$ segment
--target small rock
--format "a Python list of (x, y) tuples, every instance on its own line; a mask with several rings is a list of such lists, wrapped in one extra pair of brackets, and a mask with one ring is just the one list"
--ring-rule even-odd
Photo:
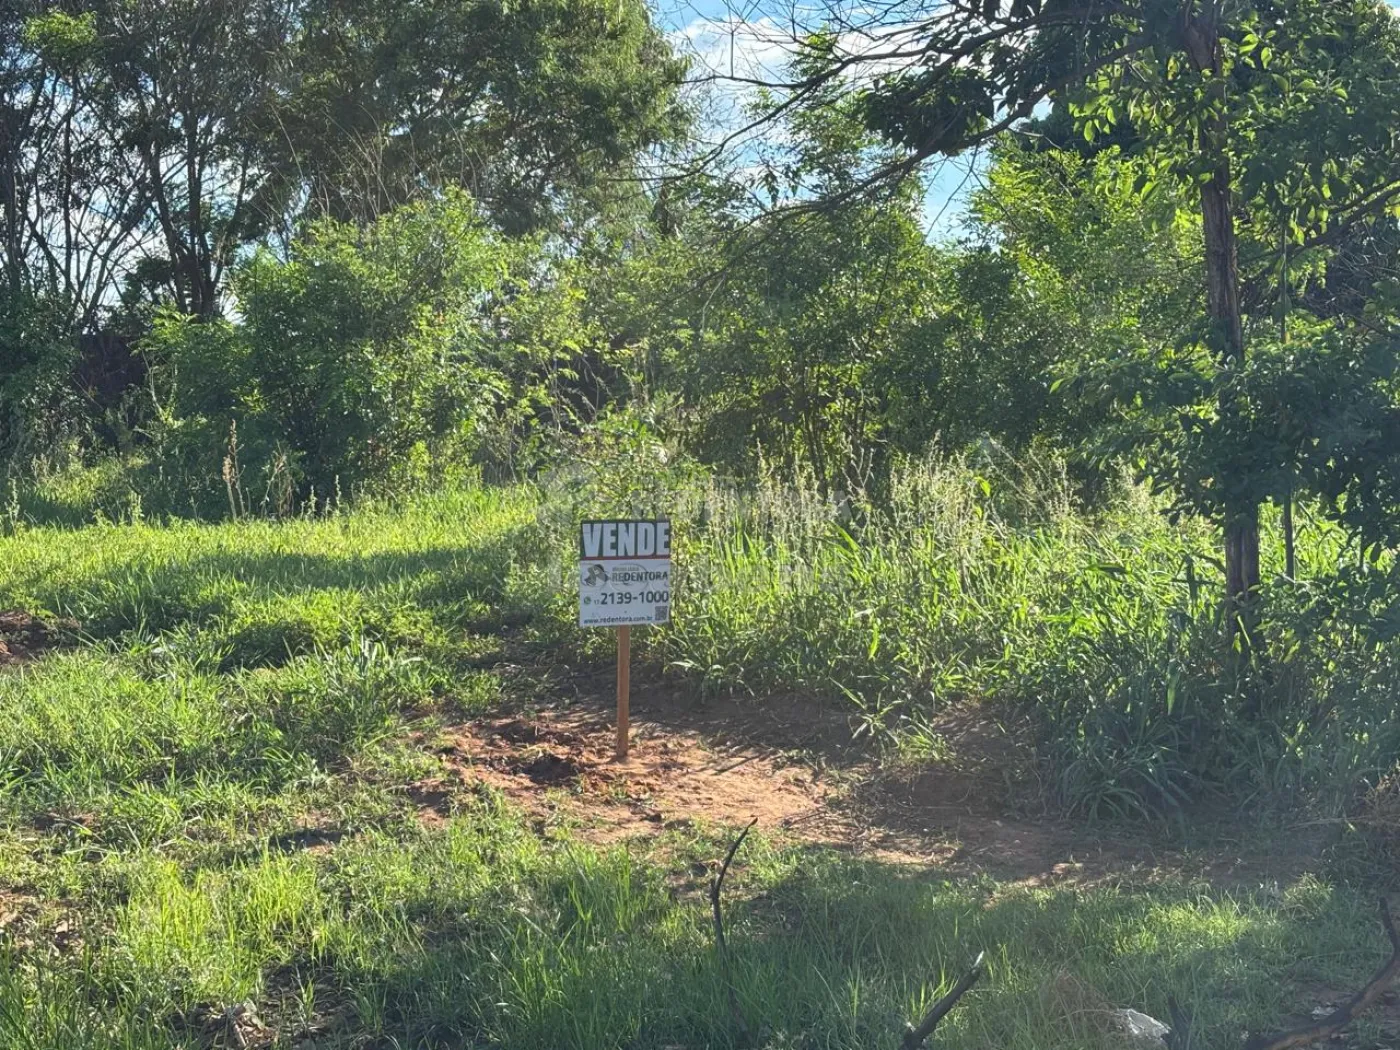
[(1165, 1038), (1172, 1032), (1169, 1026), (1146, 1014), (1131, 1008), (1123, 1008), (1111, 1011), (1112, 1020), (1115, 1027), (1143, 1045), (1164, 1048), (1168, 1046)]

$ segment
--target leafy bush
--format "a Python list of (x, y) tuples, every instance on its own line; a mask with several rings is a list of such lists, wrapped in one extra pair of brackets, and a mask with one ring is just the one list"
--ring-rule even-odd
[(364, 230), (332, 222), (318, 223), (285, 260), (260, 251), (234, 280), (241, 320), (208, 323), (168, 312), (157, 321), (147, 350), (160, 365), (168, 394), (163, 435), (169, 449), (216, 491), (226, 487), (235, 512), (288, 499), (278, 483), (301, 495), (314, 490), (321, 498), (371, 487), (401, 487), (466, 461), (477, 442), (477, 430), (509, 390), (494, 325), (515, 250), (492, 234), (464, 194), (391, 212)]
[(66, 334), (62, 320), (53, 305), (30, 295), (0, 292), (0, 420), (0, 455), (13, 459), (27, 459), (61, 450), (83, 425), (83, 414), (70, 379), (78, 355), (75, 341)]

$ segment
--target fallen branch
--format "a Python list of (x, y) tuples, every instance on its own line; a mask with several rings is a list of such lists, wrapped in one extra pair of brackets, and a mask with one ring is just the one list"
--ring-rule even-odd
[(722, 969), (731, 1013), (740, 1032), (746, 1033), (748, 1029), (738, 1000), (724, 928), (722, 905), (722, 893), (725, 880), (735, 856), (749, 833), (758, 822), (755, 817), (742, 831), (731, 845), (720, 868), (711, 884), (710, 893), (716, 948)]
[(1245, 1050), (1295, 1050), (1333, 1037), (1352, 1022), (1375, 1002), (1400, 975), (1400, 939), (1387, 901), (1383, 898), (1380, 903), (1381, 920), (1391, 945), (1391, 956), (1361, 991), (1331, 1014), (1314, 1024), (1268, 1036), (1255, 1037), (1246, 1044)]
[(931, 1007), (917, 1027), (910, 1026), (901, 1045), (901, 1050), (919, 1050), (938, 1025), (957, 1003), (983, 976), (985, 953), (979, 953), (971, 968), (946, 995), (941, 998)]

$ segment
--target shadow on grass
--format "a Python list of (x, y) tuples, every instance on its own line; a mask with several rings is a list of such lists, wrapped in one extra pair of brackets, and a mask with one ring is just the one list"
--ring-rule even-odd
[(356, 555), (290, 552), (198, 552), (165, 558), (143, 558), (112, 566), (80, 582), (41, 595), (45, 604), (77, 619), (87, 635), (100, 639), (116, 638), (131, 631), (150, 637), (184, 627), (203, 628), (230, 611), (239, 600), (304, 599), (320, 594), (359, 594), (372, 601), (378, 598), (415, 604), (454, 627), (491, 620), (490, 611), (505, 600), (512, 570), (527, 543), (528, 526), (512, 529), (481, 543)]
[[(118, 944), (93, 943), (87, 973), (73, 968), (43, 1005), (0, 982), (0, 1035), (31, 1012), (106, 998), (106, 1032), (133, 1032), (132, 1042), (27, 1042), (40, 1050), (72, 1045), (155, 1046), (134, 1036), (151, 1016), (183, 1016), (203, 1004), (254, 998), (266, 1023), (290, 1046), (315, 1031), (319, 1046), (575, 1048), (760, 1047), (876, 1048), (896, 1045), (903, 1025), (957, 979), (978, 951), (987, 951), (988, 975), (938, 1032), (937, 1045), (979, 1050), (1047, 1050), (1124, 1045), (1107, 1028), (1108, 1009), (1127, 1005), (1164, 1018), (1171, 997), (1193, 1012), (1197, 1046), (1235, 1048), (1243, 1031), (1277, 1027), (1310, 1008), (1307, 987), (1358, 988), (1384, 943), (1369, 901), (1313, 883), (1301, 883), (1276, 896), (1216, 894), (1180, 882), (1093, 889), (1033, 889), (848, 858), (822, 850), (779, 851), (757, 842), (734, 871), (727, 913), (742, 1026), (729, 1009), (725, 974), (714, 954), (706, 902), (673, 876), (720, 852), (720, 842), (695, 843), (661, 867), (622, 849), (602, 853), (576, 846), (542, 847), (503, 812), (464, 817), (431, 834), (343, 841), (325, 856), (275, 856), (237, 870), (145, 885), (121, 905)], [(84, 1015), (72, 1005), (67, 1027), (86, 1038)], [(1353, 1046), (1378, 1046), (1374, 1025)], [(39, 976), (53, 984), (52, 962), (39, 961)]]
[[(1123, 1046), (1108, 1022), (1111, 1007), (1129, 1006), (1166, 1018), (1170, 998), (1188, 1006), (1198, 1047), (1237, 1047), (1242, 1032), (1293, 1024), (1315, 1004), (1298, 998), (1298, 986), (1360, 987), (1384, 941), (1371, 912), (1351, 896), (1303, 884), (1280, 900), (1204, 895), (1184, 884), (1093, 891), (1012, 889), (809, 852), (749, 881), (749, 897), (729, 906), (735, 982), (745, 1024), (742, 1029), (729, 1010), (724, 975), (709, 944), (704, 906), (691, 899), (671, 910), (654, 903), (626, 916), (578, 874), (553, 877), (537, 890), (552, 905), (546, 925), (512, 924), (493, 938), (472, 930), (445, 941), (424, 937), (381, 970), (340, 975), (348, 1000), (380, 1003), (371, 1031), (388, 1045), (429, 1046), (464, 1040), (514, 1047), (884, 1047), (896, 1045), (903, 1027), (958, 978), (980, 950), (988, 952), (989, 976), (939, 1031), (938, 1045), (1006, 1050)], [(1374, 1046), (1377, 1032), (1364, 1030), (1360, 1046)]]

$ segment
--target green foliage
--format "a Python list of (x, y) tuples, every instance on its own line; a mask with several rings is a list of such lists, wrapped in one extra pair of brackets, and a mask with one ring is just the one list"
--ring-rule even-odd
[[(1004, 771), (1012, 780), (1038, 780), (1054, 806), (1090, 819), (1180, 816), (1215, 798), (1262, 813), (1311, 804), (1330, 815), (1345, 810), (1395, 768), (1400, 695), (1393, 686), (1397, 614), (1388, 569), (1351, 579), (1346, 533), (1315, 513), (1299, 555), (1300, 576), (1350, 580), (1346, 585), (1303, 585), (1281, 579), (1262, 594), (1260, 628), (1277, 658), (1242, 671), (1222, 630), (1213, 534), (1196, 518), (1170, 523), (1147, 492), (1118, 484), (1104, 509), (1078, 510), (1069, 479), (1054, 462), (1020, 467), (996, 454), (976, 464), (906, 464), (877, 496), (857, 492), (848, 503), (775, 480), (741, 488), (693, 480), (666, 497), (683, 555), (673, 624), (652, 633), (645, 649), (703, 691), (820, 696), (849, 711), (860, 733), (903, 755), (924, 748), (940, 715), (969, 702), (1038, 734), (1042, 767)], [(546, 511), (559, 563), (544, 578), (566, 579), (576, 521), (587, 513), (650, 511), (651, 505), (613, 504), (610, 476), (599, 475), (591, 498)], [(1267, 571), (1282, 569), (1276, 519), (1265, 532)], [(562, 628), (575, 618), (568, 591), (548, 607)]]
[[(0, 604), (74, 613), (84, 618), (75, 646), (0, 675), (0, 882), (15, 910), (0, 955), (0, 1043), (46, 1050), (155, 1050), (224, 1030), (250, 1005), (271, 1038), (555, 1048), (730, 1046), (866, 1048), (890, 1037), (949, 988), (973, 953), (988, 951), (989, 975), (941, 1031), (974, 1050), (1064, 1050), (1115, 1045), (1096, 1020), (1104, 1004), (1131, 1003), (1160, 1017), (1171, 999), (1192, 1003), (1195, 1032), (1220, 1043), (1275, 1025), (1297, 1002), (1293, 981), (1351, 988), (1367, 976), (1381, 937), (1359, 891), (1306, 878), (1277, 889), (1227, 891), (1172, 877), (1042, 885), (978, 875), (953, 877), (754, 836), (726, 883), (725, 919), (745, 1034), (729, 1008), (726, 973), (717, 962), (701, 872), (723, 850), (723, 829), (674, 828), (624, 846), (598, 847), (514, 809), (489, 789), (461, 790), (451, 811), (424, 820), (405, 789), (448, 778), (429, 719), (448, 708), (491, 709), (503, 676), (476, 666), (465, 622), (515, 623), (513, 568), (547, 556), (553, 532), (537, 491), (470, 487), (319, 519), (29, 530), (0, 541)], [(908, 468), (885, 520), (871, 507), (854, 523), (809, 491), (712, 489), (709, 519), (683, 520), (687, 610), (653, 652), (676, 653), (708, 631), (718, 646), (747, 603), (748, 666), (778, 681), (845, 681), (858, 699), (873, 699), (872, 673), (930, 673), (944, 660), (1009, 687), (1044, 688), (1047, 720), (1073, 691), (1112, 687), (1097, 709), (1139, 703), (1151, 668), (1196, 646), (1175, 615), (1195, 609), (1172, 569), (1203, 538), (1125, 504), (1103, 520), (1079, 520), (1052, 468), (1040, 475)], [(1167, 744), (1195, 695), (1185, 670), (1133, 751), (1111, 733), (1097, 752), (1087, 732), (1073, 783), (1099, 789), (1105, 814), (1122, 804), (1100, 762), (1125, 790), (1142, 791), (1143, 752), (1179, 756)], [(1336, 633), (1309, 649), (1352, 674), (1376, 697), (1393, 692), (1394, 669)], [(312, 629), (320, 645), (272, 667), (221, 658), (253, 627), (269, 636)], [(940, 626), (978, 649), (960, 654), (914, 632), (936, 607)], [(830, 588), (850, 614), (786, 623)], [(643, 427), (618, 419), (607, 433), (645, 446)], [(621, 459), (597, 475), (601, 495), (621, 476)], [(1338, 777), (1355, 775), (1353, 755), (1338, 749)], [(975, 629), (987, 613), (1004, 637)], [(1128, 662), (1132, 640), (1146, 638), (1136, 664)], [(915, 702), (891, 689), (897, 711)]]
[(418, 205), (390, 214), (365, 231), (327, 221), (316, 226), (285, 261), (260, 252), (239, 272), (236, 282), (241, 318), (235, 325), (167, 314), (158, 319), (147, 349), (170, 392), (167, 440), (175, 454), (204, 460), (203, 474), (214, 483), (225, 455), (239, 472), (257, 469), (270, 492), (283, 471), (299, 494), (313, 489), (324, 497), (370, 486), (402, 486), (424, 480), (431, 471), (463, 469), (479, 441), (478, 431), (512, 392), (507, 372), (512, 350), (494, 338), (495, 312), (517, 254), (485, 228), (470, 200), (452, 194), (438, 203)]
[[(1288, 321), (1292, 254), (1301, 265), (1324, 266), (1331, 244), (1394, 214), (1400, 179), (1390, 132), (1399, 111), (1400, 27), (1391, 10), (1373, 1), (1266, 0), (1229, 4), (1145, 0), (1129, 7), (1078, 12), (1057, 3), (984, 4), (951, 18), (884, 13), (871, 20), (875, 39), (913, 39), (918, 47), (845, 51), (829, 42), (810, 63), (793, 62), (804, 74), (787, 100), (768, 102), (771, 119), (852, 106), (868, 129), (881, 135), (897, 152), (849, 190), (820, 194), (828, 206), (844, 206), (882, 186), (901, 187), (923, 159), (990, 143), (1047, 101), (1070, 102), (1086, 142), (1126, 139), (1141, 165), (1134, 192), (1164, 189), (1172, 207), (1199, 222), (1204, 296), (1194, 331), (1137, 356), (1162, 358), (1183, 352), (1198, 384), (1194, 404), (1160, 402), (1157, 389), (1123, 385), (1109, 402), (1114, 413), (1191, 417), (1204, 422), (1206, 455), (1169, 457), (1144, 464), (1148, 472), (1222, 527), (1227, 595), (1247, 636), (1260, 583), (1258, 518), (1277, 448), (1253, 425), (1240, 383), (1262, 298), (1255, 281), (1278, 289), (1280, 324)], [(1266, 264), (1252, 275), (1241, 269), (1242, 243)], [(785, 211), (800, 214), (814, 205), (794, 200)], [(1172, 441), (1158, 428), (1146, 442)], [(1315, 150), (1324, 137), (1334, 148)]]
[(613, 182), (648, 150), (672, 143), (687, 125), (676, 93), (685, 70), (641, 1), (543, 0), (526, 8), (494, 0), (434, 0), (406, 5), (312, 0), (301, 5), (310, 30), (297, 40), (296, 81), (276, 133), (267, 141), (281, 179), (308, 192), (311, 213), (362, 221), (453, 185), (473, 193), (500, 227), (510, 230), (561, 229), (569, 222), (608, 210), (621, 182)]
[[(937, 722), (953, 710), (1024, 735), (1035, 753), (1001, 775), (1050, 808), (1085, 821), (1180, 819), (1226, 804), (1246, 819), (1371, 817), (1398, 775), (1400, 424), (1396, 125), (1400, 30), (1367, 0), (1259, 0), (1222, 6), (1150, 0), (1068, 20), (1060, 3), (983, 4), (898, 29), (916, 60), (866, 77), (834, 31), (801, 40), (791, 71), (803, 90), (736, 175), (662, 181), (648, 199), (635, 178), (684, 129), (679, 62), (639, 1), (145, 4), (112, 0), (75, 14), (24, 6), (0, 15), (0, 277), (0, 450), (15, 462), (48, 458), (3, 493), (0, 605), (74, 618), (64, 648), (0, 679), (0, 890), (22, 902), (24, 932), (0, 947), (0, 1042), (54, 1049), (202, 1042), (245, 999), (270, 1012), (282, 1042), (602, 1047), (875, 1045), (941, 991), (968, 947), (992, 946), (992, 978), (945, 1030), (958, 1045), (1016, 1049), (1097, 1046), (1093, 1004), (1054, 1004), (1075, 981), (1160, 1014), (1171, 997), (1197, 1003), (1200, 1030), (1223, 1040), (1291, 1008), (1286, 979), (1354, 980), (1360, 923), (1352, 896), (1309, 881), (1257, 900), (1188, 887), (1049, 889), (910, 880), (879, 865), (759, 843), (730, 916), (740, 1007), (764, 1027), (739, 1032), (696, 896), (667, 876), (715, 855), (705, 831), (665, 829), (657, 844), (598, 851), (462, 785), (449, 812), (419, 813), (412, 792), (464, 773), (434, 748), (435, 720), (497, 705), (520, 652), (590, 662), (609, 642), (575, 627), (574, 534), (585, 515), (671, 515), (679, 554), (674, 623), (637, 634), (638, 657), (697, 693), (802, 693), (848, 717), (853, 737), (907, 767), (957, 760)], [(74, 336), (108, 326), (142, 333), (150, 384), (134, 453), (120, 461), (73, 458), (98, 398)], [(962, 240), (929, 243), (918, 160), (1008, 130), (1046, 96), (1059, 104), (1049, 122), (994, 141)], [(1254, 594), (1255, 661), (1240, 661), (1223, 628), (1217, 526), (1263, 503), (1265, 576)], [(1304, 519), (1287, 579), (1278, 506)], [(83, 919), (75, 951), (58, 921), (69, 908)], [(63, 223), (94, 243), (63, 255)]]
[(86, 420), (70, 378), (77, 354), (72, 341), (66, 337), (59, 312), (51, 304), (23, 293), (13, 294), (0, 293), (0, 359), (6, 363), (0, 375), (0, 453), (12, 461), (27, 462), (39, 457), (61, 458), (64, 449), (82, 435)]
[[(376, 220), (408, 205), (429, 207), (470, 192), (493, 231), (548, 232), (562, 252), (598, 219), (643, 208), (631, 174), (645, 155), (670, 147), (688, 126), (677, 92), (685, 69), (642, 2), (536, 2), (527, 8), (485, 0), (442, 0), (404, 4), (239, 0), (153, 4), (139, 0), (105, 0), (76, 7), (21, 0), (0, 12), (0, 262), (5, 309), (3, 381), (25, 392), (4, 397), (0, 453), (13, 456), (19, 434), (81, 454), (129, 453), (146, 439), (150, 413), (107, 431), (86, 425), (104, 381), (119, 387), (107, 401), (148, 402), (139, 368), (124, 376), (100, 376), (73, 361), (65, 371), (53, 348), (96, 336), (141, 339), (156, 313), (169, 310), (210, 322), (232, 319), (261, 267), (248, 261), (270, 251), (283, 263), (294, 255), (316, 219), (349, 222), (366, 238)], [(285, 502), (284, 470), (308, 478), (381, 469), (378, 463), (335, 461), (278, 468), (271, 502)], [(406, 411), (397, 405), (390, 424), (369, 403), (408, 395), (380, 391), (340, 407), (370, 428), (397, 428)], [(420, 411), (455, 417), (428, 429), (475, 428), (481, 415), (446, 395)], [(250, 432), (246, 437), (261, 469), (306, 449)], [(149, 502), (188, 512), (190, 477), (145, 485), (180, 490)], [(382, 461), (421, 441), (399, 429), (383, 450), (350, 456)], [(477, 382), (454, 365), (424, 387)], [(202, 337), (165, 330), (156, 341), (196, 342)], [(206, 458), (228, 443), (227, 429), (215, 442), (200, 438)], [(356, 322), (349, 302), (338, 302), (338, 322)], [(59, 404), (46, 397), (55, 385), (73, 389)], [(209, 384), (240, 378), (221, 365)], [(207, 513), (212, 501), (200, 490), (193, 501)], [(49, 362), (42, 377), (29, 371), (40, 358)], [(321, 290), (363, 301), (363, 292)], [(261, 352), (277, 354), (280, 332)], [(537, 284), (543, 264), (524, 279)]]
[(749, 472), (762, 460), (810, 469), (825, 483), (839, 483), (842, 468), (883, 436), (885, 403), (896, 396), (902, 378), (887, 365), (929, 306), (929, 284), (934, 276), (931, 254), (908, 207), (854, 209), (815, 218), (789, 231), (756, 235), (750, 243), (736, 243), (732, 261), (718, 288), (706, 289), (689, 324), (691, 337), (676, 346), (670, 373), (672, 383), (699, 413), (692, 445), (703, 458)]
[[(920, 453), (936, 440), (956, 449), (989, 435), (1021, 448), (1047, 429), (1048, 363), (1054, 352), (1027, 307), (1022, 274), (989, 252), (934, 247), (923, 234), (917, 184), (880, 203), (857, 200), (769, 226), (755, 223), (749, 200), (731, 182), (713, 181), (667, 200), (667, 215), (679, 230), (604, 254), (598, 265), (613, 268), (592, 280), (590, 306), (599, 319), (633, 347), (647, 395), (663, 390), (681, 399), (669, 429), (699, 459), (749, 477), (764, 463), (789, 473), (811, 472), (823, 486), (848, 488), (885, 475), (892, 452)], [(885, 155), (845, 106), (801, 113), (790, 122), (798, 153), (775, 158), (766, 173), (773, 195), (842, 192)]]
[(75, 16), (61, 10), (55, 9), (29, 18), (25, 23), (23, 33), (24, 43), (35, 50), (45, 61), (60, 66), (69, 66), (87, 56), (98, 42), (95, 15), (90, 11)]
[[(828, 698), (882, 745), (911, 754), (950, 705), (980, 702), (1039, 733), (1043, 768), (1007, 771), (1014, 778), (1040, 778), (1057, 806), (1093, 817), (1175, 813), (1223, 792), (1243, 806), (1313, 805), (1335, 814), (1391, 772), (1397, 741), (1383, 726), (1400, 725), (1393, 669), (1397, 618), (1388, 570), (1338, 571), (1348, 552), (1344, 533), (1317, 520), (1300, 552), (1300, 573), (1336, 585), (1280, 583), (1268, 591), (1262, 623), (1278, 659), (1243, 677), (1229, 659), (1213, 600), (1212, 534), (1196, 521), (1170, 525), (1139, 490), (1124, 490), (1106, 512), (1076, 511), (1071, 485), (1055, 463), (1022, 470), (1000, 456), (972, 465), (903, 466), (877, 500), (858, 493), (847, 503), (772, 480), (752, 490), (719, 484), (668, 457), (643, 421), (624, 417), (601, 423), (578, 447), (578, 467), (550, 479), (546, 499), (475, 492), (416, 504), (402, 516), (363, 511), (325, 520), (157, 528), (145, 524), (66, 534), (36, 529), (16, 537), (1, 603), (59, 612), (165, 671), (196, 675), (261, 717), (278, 739), (332, 764), (342, 739), (373, 739), (399, 707), (454, 693), (452, 666), (464, 653), (460, 632), (528, 621), (542, 643), (581, 646), (570, 585), (577, 520), (588, 515), (669, 513), (674, 519), (682, 573), (673, 625), (638, 639), (639, 649), (705, 691), (795, 691)], [(1269, 531), (1270, 567), (1278, 568), (1277, 533)], [(218, 676), (234, 676), (236, 688), (226, 694)], [(1269, 718), (1248, 716), (1267, 698)]]
[[(552, 229), (614, 207), (610, 176), (626, 170), (646, 151), (670, 144), (687, 126), (676, 92), (684, 70), (642, 3), (548, 2), (521, 9), (495, 2), (444, 0), (395, 6), (303, 0), (273, 5), (245, 0), (153, 5), (132, 0), (103, 0), (75, 13), (25, 1), (4, 17), (5, 63), (0, 88), (17, 124), (0, 149), (10, 198), (0, 217), (7, 226), (21, 224), (28, 207), (34, 222), (0, 238), (7, 269), (35, 288), (48, 283), (81, 302), (81, 323), (91, 325), (120, 297), (128, 305), (153, 297), (206, 319), (221, 313), (225, 276), (248, 247), (266, 246), (307, 219), (327, 217), (366, 223), (391, 210), (459, 188), (473, 193), (499, 225), (513, 230)], [(85, 238), (65, 237), (50, 212), (86, 217)], [(35, 156), (63, 142), (52, 161)]]
[[(1367, 0), (1322, 4), (1309, 0), (1272, 0), (1238, 6), (1221, 25), (1221, 74), (1196, 68), (1185, 53), (1159, 49), (1106, 68), (1092, 79), (1077, 108), (1086, 137), (1097, 134), (1124, 120), (1132, 124), (1159, 180), (1172, 179), (1198, 184), (1209, 177), (1220, 152), (1230, 159), (1246, 207), (1295, 244), (1302, 244), (1346, 221), (1366, 197), (1392, 183), (1397, 173), (1390, 157), (1377, 154), (1377, 133), (1395, 119), (1400, 100), (1393, 88), (1394, 71), (1400, 61), (1400, 36), (1392, 14)], [(1218, 119), (1229, 125), (1229, 137), (1202, 151), (1195, 146)]]

